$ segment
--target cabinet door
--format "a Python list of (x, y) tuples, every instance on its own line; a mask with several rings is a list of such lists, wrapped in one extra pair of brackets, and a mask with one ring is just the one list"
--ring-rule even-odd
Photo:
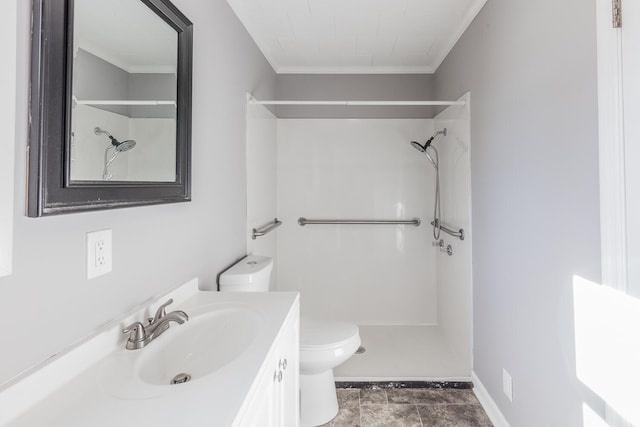
[(247, 408), (246, 413), (239, 417), (239, 422), (233, 426), (250, 427), (298, 427), (300, 422), (299, 398), (299, 307), (297, 305), (283, 325), (273, 348), (269, 355), (255, 392)]
[(277, 390), (275, 396), (276, 418), (278, 426), (287, 427), (295, 427), (299, 426), (300, 415), (299, 410), (299, 317), (297, 312), (284, 327), (277, 353), (278, 357), (277, 365), (279, 381), (280, 372), (282, 380), (277, 382)]
[[(272, 369), (268, 369), (263, 373), (257, 388), (258, 391), (251, 401), (249, 408), (242, 418), (238, 426), (245, 427), (277, 427), (276, 415), (276, 400), (274, 382), (273, 377), (274, 373)], [(274, 365), (273, 361), (269, 366)]]

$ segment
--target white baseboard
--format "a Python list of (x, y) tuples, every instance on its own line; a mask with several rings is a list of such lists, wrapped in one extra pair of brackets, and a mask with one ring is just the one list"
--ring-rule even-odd
[(473, 391), (483, 407), (489, 418), (495, 427), (511, 427), (497, 405), (479, 379), (475, 372), (472, 372), (471, 376), (471, 380), (474, 385)]

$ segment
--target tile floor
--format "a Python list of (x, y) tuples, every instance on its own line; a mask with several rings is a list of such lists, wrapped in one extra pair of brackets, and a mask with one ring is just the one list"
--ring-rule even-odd
[(403, 388), (345, 389), (337, 388), (339, 411), (337, 415), (331, 422), (323, 425), (329, 427), (357, 426), (366, 427), (380, 426), (399, 427), (491, 427), (492, 424), (471, 389)]

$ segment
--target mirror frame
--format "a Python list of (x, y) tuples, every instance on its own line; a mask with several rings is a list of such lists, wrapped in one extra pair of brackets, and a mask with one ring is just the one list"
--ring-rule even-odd
[(112, 181), (70, 181), (70, 159), (73, 57), (74, 0), (33, 0), (31, 71), (30, 128), (27, 152), (28, 175), (27, 216), (32, 217), (157, 204), (191, 201), (191, 114), (192, 90), (193, 24), (168, 0), (138, 0), (145, 4), (178, 33), (176, 139), (176, 182)]

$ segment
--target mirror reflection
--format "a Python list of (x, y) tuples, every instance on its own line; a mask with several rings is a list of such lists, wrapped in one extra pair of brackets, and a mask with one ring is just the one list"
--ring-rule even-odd
[(70, 181), (135, 181), (176, 182), (176, 111), (178, 34), (175, 30), (140, 0), (74, 0), (73, 103), (71, 115)]

